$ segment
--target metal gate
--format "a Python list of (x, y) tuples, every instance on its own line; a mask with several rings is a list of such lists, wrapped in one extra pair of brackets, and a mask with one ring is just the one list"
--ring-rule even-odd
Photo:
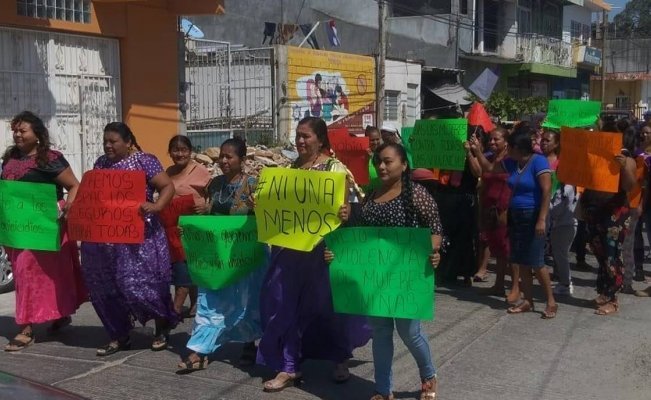
[(91, 168), (97, 157), (102, 154), (102, 131), (106, 123), (121, 119), (119, 68), (119, 49), (118, 40), (83, 36), (0, 27), (0, 145), (3, 149), (13, 144), (9, 122), (14, 115), (23, 110), (32, 111), (42, 118), (49, 130), (53, 146), (65, 155), (78, 178), (85, 171)]
[(202, 148), (218, 146), (229, 137), (238, 136), (245, 138), (250, 143), (271, 144), (277, 140), (274, 80), (275, 73), (273, 48), (259, 48), (255, 49), (235, 48), (229, 43), (214, 41), (190, 39), (186, 41), (185, 62), (185, 107), (183, 107), (186, 121), (187, 132), (196, 147)]

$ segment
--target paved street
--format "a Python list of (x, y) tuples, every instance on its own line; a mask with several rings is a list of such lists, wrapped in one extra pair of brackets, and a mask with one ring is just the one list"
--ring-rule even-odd
[[(561, 298), (558, 318), (549, 321), (541, 320), (539, 312), (508, 317), (502, 299), (477, 296), (474, 288), (437, 288), (435, 321), (424, 324), (439, 371), (439, 397), (446, 400), (516, 399), (521, 400), (586, 400), (591, 399), (648, 400), (651, 395), (651, 300), (621, 294), (621, 311), (612, 317), (595, 316), (588, 300), (594, 297), (593, 285), (594, 273), (575, 273), (576, 294), (574, 298)], [(155, 354), (149, 350), (151, 327), (137, 329), (134, 338), (134, 349), (102, 359), (95, 357), (95, 348), (105, 343), (106, 336), (90, 305), (86, 303), (74, 318), (73, 326), (56, 338), (46, 338), (44, 326), (37, 328), (37, 343), (19, 354), (0, 353), (0, 370), (31, 378), (98, 400), (137, 399), (195, 399), (199, 400), (244, 399), (368, 399), (373, 391), (372, 375), (373, 369), (369, 345), (357, 351), (351, 369), (353, 376), (347, 384), (337, 385), (329, 381), (331, 365), (320, 362), (307, 362), (304, 367), (305, 380), (301, 386), (275, 394), (266, 394), (261, 391), (262, 380), (271, 376), (271, 372), (262, 368), (240, 369), (232, 364), (239, 354), (239, 345), (228, 346), (217, 353), (207, 370), (184, 376), (176, 375), (174, 371), (191, 325), (188, 321), (174, 331), (171, 340), (173, 349)], [(419, 381), (414, 361), (401, 343), (397, 343), (394, 367), (396, 399), (412, 399), (418, 397)], [(13, 317), (13, 294), (0, 295), (0, 346), (16, 333)], [(542, 294), (538, 292), (536, 308), (543, 310)], [(635, 288), (642, 288), (647, 284), (635, 282)]]

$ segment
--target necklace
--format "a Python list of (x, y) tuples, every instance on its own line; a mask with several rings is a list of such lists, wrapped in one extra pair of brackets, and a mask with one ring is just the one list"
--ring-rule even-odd
[(231, 185), (231, 182), (229, 182), (225, 179), (223, 184), (218, 193), (217, 202), (222, 205), (226, 203), (233, 198), (234, 195), (243, 182), (244, 176), (243, 174), (239, 174), (240, 178), (236, 184), (229, 188), (228, 192), (228, 196), (224, 199), (222, 199), (222, 194), (227, 187)]

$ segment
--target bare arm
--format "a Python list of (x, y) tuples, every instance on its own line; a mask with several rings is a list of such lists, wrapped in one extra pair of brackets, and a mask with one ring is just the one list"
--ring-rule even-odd
[(465, 141), (464, 146), (466, 151), (466, 155), (470, 169), (470, 170), (474, 177), (479, 178), (482, 173), (482, 168), (478, 159), (474, 155), (470, 147), (470, 143)]
[[(634, 160), (630, 157), (621, 156), (616, 156), (617, 160), (619, 161), (621, 166), (620, 185), (622, 190), (628, 191), (632, 190), (637, 183), (636, 174), (636, 164)], [(621, 161), (621, 157), (625, 158)]]
[(169, 204), (175, 193), (175, 189), (173, 183), (165, 171), (153, 176), (149, 181), (159, 194), (158, 198), (155, 203), (146, 202), (141, 205), (141, 210), (144, 212), (155, 213), (159, 212)]
[(79, 182), (70, 167), (65, 168), (54, 180), (55, 183), (65, 188), (68, 193), (65, 204), (62, 210), (62, 216), (65, 216), (76, 196), (79, 185)]
[(548, 215), (551, 197), (551, 173), (541, 173), (537, 178), (542, 192), (542, 196), (539, 214), (538, 219), (536, 225), (536, 234), (540, 236), (545, 236), (545, 228), (547, 216)]

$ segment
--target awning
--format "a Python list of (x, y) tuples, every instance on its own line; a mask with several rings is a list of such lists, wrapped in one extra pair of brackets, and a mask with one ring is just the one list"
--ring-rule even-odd
[(583, 7), (584, 5), (584, 1), (582, 0), (565, 0), (569, 3), (574, 4), (578, 6)]
[(444, 84), (436, 88), (428, 87), (427, 88), (430, 92), (444, 100), (454, 104), (464, 105), (468, 105), (472, 103), (472, 101), (468, 99), (471, 97), (471, 93), (469, 92), (459, 84)]

